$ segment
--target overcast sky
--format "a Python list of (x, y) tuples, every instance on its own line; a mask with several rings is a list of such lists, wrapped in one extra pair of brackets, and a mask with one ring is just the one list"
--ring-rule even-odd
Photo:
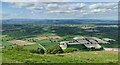
[(96, 19), (113, 20), (117, 20), (118, 16), (118, 3), (112, 2), (107, 3), (109, 2), (60, 2), (62, 3), (58, 2), (37, 2), (39, 3), (35, 2), (2, 2), (2, 8), (3, 8), (1, 12), (0, 10), (0, 15), (2, 12), (2, 18), (5, 19), (13, 19), (17, 18), (17, 19), (21, 18), (28, 19)]

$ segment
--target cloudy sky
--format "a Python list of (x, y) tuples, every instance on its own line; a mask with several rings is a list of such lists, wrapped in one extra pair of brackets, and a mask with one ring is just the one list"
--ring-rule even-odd
[(2, 12), (0, 10), (0, 13), (2, 13), (2, 17), (4, 19), (13, 19), (17, 18), (17, 19), (21, 18), (28, 19), (96, 19), (113, 20), (117, 20), (118, 16), (118, 3), (110, 2), (112, 3), (104, 2), (37, 2), (39, 3), (35, 2), (2, 2)]

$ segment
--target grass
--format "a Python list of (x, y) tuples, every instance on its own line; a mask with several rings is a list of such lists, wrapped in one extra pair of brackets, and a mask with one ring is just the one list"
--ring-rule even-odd
[(51, 42), (48, 38), (48, 40), (41, 40), (36, 42), (38, 43), (45, 47), (46, 49), (51, 47), (57, 44), (59, 44), (59, 42), (52, 40)]
[(2, 42), (2, 46), (6, 46), (13, 45), (12, 43), (6, 42)]
[(82, 44), (78, 44), (74, 45), (68, 45), (68, 48), (76, 48), (80, 50), (84, 50), (86, 47)]
[[(29, 50), (37, 50), (39, 48), (43, 48), (37, 44), (35, 44), (31, 45), (23, 46), (24, 49)], [(13, 46), (17, 46), (13, 44), (8, 42), (2, 42), (2, 46), (6, 46), (6, 48), (9, 48)]]
[(42, 47), (37, 44), (35, 44), (33, 45), (24, 46), (23, 48), (29, 50), (38, 50), (36, 49), (40, 48)]
[(85, 52), (87, 51), (75, 52), (71, 53), (57, 54), (47, 54), (43, 55), (39, 54), (33, 54), (28, 51), (24, 51), (8, 50), (4, 50), (3, 55), (3, 63), (19, 63), (17, 62), (24, 63), (116, 63), (118, 60), (118, 54), (117, 52), (113, 52), (99, 51), (89, 51)]
[(120, 44), (115, 43), (113, 44), (99, 44), (102, 46), (108, 48), (120, 48), (120, 47), (117, 46)]

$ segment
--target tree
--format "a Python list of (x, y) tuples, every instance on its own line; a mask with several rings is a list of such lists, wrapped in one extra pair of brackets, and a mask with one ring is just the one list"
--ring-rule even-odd
[(48, 49), (47, 50), (47, 54), (52, 54), (63, 53), (63, 52), (62, 48), (58, 45), (56, 45)]
[(44, 54), (45, 53), (44, 49), (40, 48), (37, 49), (39, 54)]

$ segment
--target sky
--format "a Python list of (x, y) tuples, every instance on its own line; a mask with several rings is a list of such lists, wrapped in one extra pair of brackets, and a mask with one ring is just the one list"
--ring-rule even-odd
[(5, 2), (119, 2), (119, 0), (28, 0), (30, 1), (26, 0), (0, 0), (0, 1)]
[(2, 18), (0, 15), (0, 18), (5, 19), (93, 19), (110, 20), (117, 20), (118, 18), (118, 3), (114, 1), (115, 2), (110, 1), (112, 2), (91, 2), (93, 1), (89, 2), (77, 2), (73, 1), (69, 2), (70, 1), (64, 2), (5, 2), (8, 0), (4, 0), (3, 2), (2, 0), (2, 11), (0, 11), (0, 14), (2, 14)]

